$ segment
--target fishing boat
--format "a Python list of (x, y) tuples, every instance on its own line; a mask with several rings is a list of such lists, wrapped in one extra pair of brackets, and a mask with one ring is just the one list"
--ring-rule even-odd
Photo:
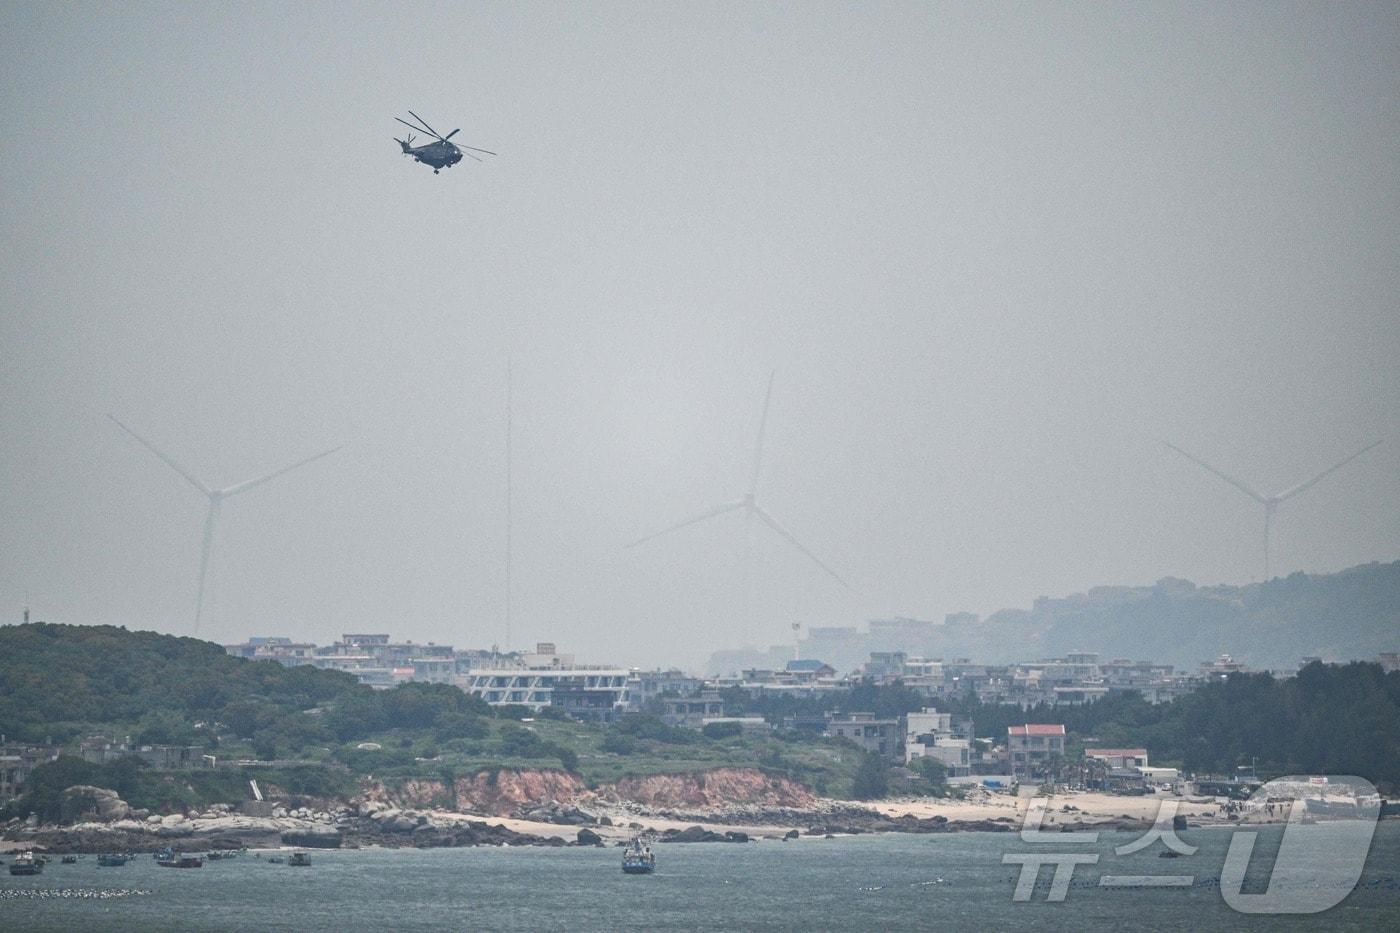
[(649, 874), (655, 871), (655, 857), (651, 850), (649, 842), (639, 835), (633, 838), (624, 851), (622, 862), (622, 871), (627, 874)]
[(311, 861), (308, 853), (302, 852), (294, 852), (287, 861), (288, 866), (295, 866), (306, 867), (311, 865)]
[(13, 876), (29, 876), (42, 874), (44, 861), (35, 857), (32, 852), (23, 852), (18, 854), (14, 861), (9, 866), (9, 874)]
[(97, 861), (98, 867), (117, 867), (124, 866), (128, 859), (128, 856), (122, 854), (108, 853), (98, 855)]
[(201, 857), (179, 854), (168, 848), (156, 856), (157, 865), (161, 867), (184, 868), (201, 868), (205, 862)]
[(203, 865), (203, 859), (196, 856), (186, 856), (182, 855), (173, 858), (157, 860), (157, 864), (162, 867), (183, 868), (201, 868)]

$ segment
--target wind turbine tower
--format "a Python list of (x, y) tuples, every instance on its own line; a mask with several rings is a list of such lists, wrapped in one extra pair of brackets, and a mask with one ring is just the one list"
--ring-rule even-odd
[(508, 652), (512, 643), (513, 549), (513, 416), (512, 371), (511, 361), (508, 356), (506, 371), (506, 490), (505, 512), (506, 516), (505, 551), (505, 645)]
[(1264, 581), (1270, 580), (1270, 535), (1274, 514), (1282, 503), (1300, 494), (1382, 442), (1377, 440), (1308, 480), (1274, 495), (1263, 495), (1244, 482), (1226, 473), (1170, 442), (1165, 442), (1166, 446), (1233, 486), (1264, 507), (1263, 548), (1263, 561)]
[(218, 489), (211, 488), (196, 478), (187, 470), (113, 415), (108, 414), (109, 419), (165, 463), (208, 498), (209, 503), (204, 525), (193, 634), (198, 635), (207, 573), (218, 515), (225, 500), (268, 482), (282, 475), (337, 451), (342, 448), (337, 447), (304, 459), (260, 477)]
[(843, 588), (850, 589), (848, 584), (783, 527), (758, 504), (756, 495), (761, 469), (764, 438), (774, 379), (775, 371), (768, 381), (754, 452), (750, 482), (746, 491), (740, 499), (717, 505), (699, 514), (632, 542), (625, 547), (632, 548), (661, 536), (730, 512), (743, 510), (745, 519), (745, 552), (744, 569), (746, 584), (750, 573), (751, 554), (748, 545), (752, 521), (757, 518), (809, 559)]

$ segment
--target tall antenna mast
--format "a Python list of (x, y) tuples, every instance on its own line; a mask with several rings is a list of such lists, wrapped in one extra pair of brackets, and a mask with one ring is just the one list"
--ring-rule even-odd
[(515, 494), (515, 462), (514, 453), (511, 449), (511, 443), (514, 426), (511, 422), (511, 356), (506, 356), (505, 361), (505, 650), (511, 650), (511, 527), (512, 523), (511, 502)]

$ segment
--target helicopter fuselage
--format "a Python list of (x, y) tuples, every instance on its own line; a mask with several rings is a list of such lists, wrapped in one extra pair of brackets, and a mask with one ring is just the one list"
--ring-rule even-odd
[(449, 143), (435, 142), (419, 147), (410, 147), (400, 141), (404, 154), (412, 156), (416, 161), (431, 166), (436, 170), (454, 165), (462, 160), (462, 154), (456, 147)]

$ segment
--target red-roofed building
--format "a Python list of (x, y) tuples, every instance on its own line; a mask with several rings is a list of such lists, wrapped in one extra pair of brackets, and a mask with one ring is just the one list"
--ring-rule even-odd
[(1044, 776), (1052, 760), (1063, 757), (1065, 749), (1065, 729), (1063, 724), (1026, 724), (1008, 727), (1008, 751), (1013, 775), (1032, 777)]

